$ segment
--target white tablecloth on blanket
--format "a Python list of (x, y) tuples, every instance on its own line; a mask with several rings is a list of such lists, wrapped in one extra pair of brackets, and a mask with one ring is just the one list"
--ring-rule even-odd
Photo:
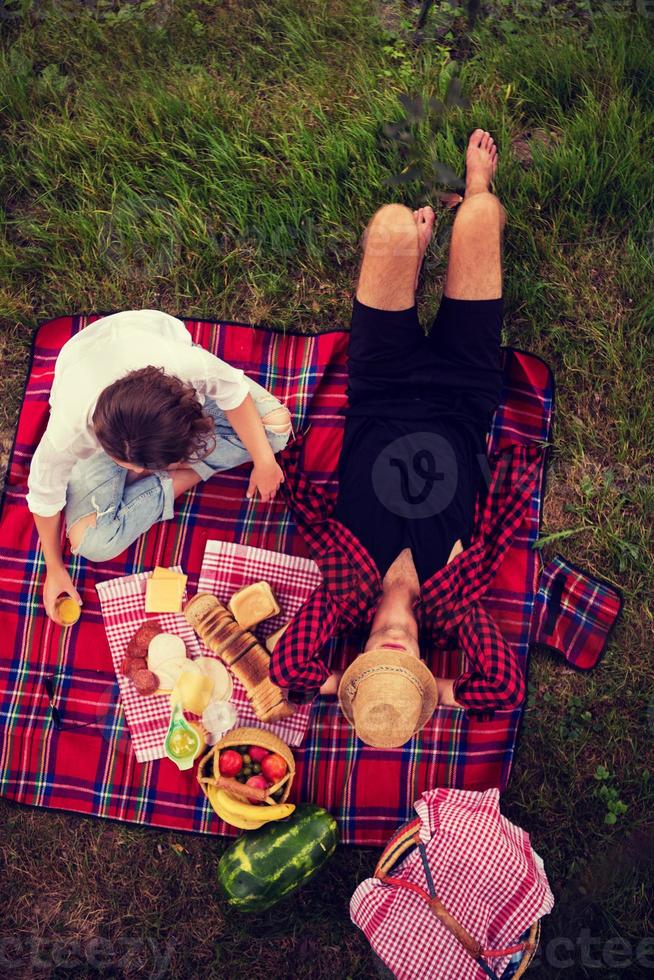
[[(170, 706), (168, 696), (143, 696), (138, 693), (131, 682), (119, 672), (128, 642), (141, 624), (152, 619), (159, 620), (163, 630), (178, 635), (184, 640), (189, 657), (214, 656), (201, 642), (182, 613), (145, 614), (145, 586), (152, 572), (143, 572), (98, 583), (97, 588), (106, 633), (126, 719), (137, 761), (145, 762), (165, 757), (163, 745), (170, 718)], [(322, 580), (316, 564), (310, 560), (255, 548), (210, 540), (206, 546), (198, 590), (211, 592), (225, 603), (237, 589), (263, 578), (270, 583), (283, 612), (255, 631), (262, 640), (289, 619)], [(231, 700), (238, 712), (237, 724), (268, 728), (290, 745), (299, 745), (304, 737), (311, 713), (311, 705), (300, 706), (292, 718), (275, 724), (264, 724), (255, 716), (243, 687), (234, 677), (234, 688)], [(174, 566), (175, 571), (183, 571), (179, 566)]]
[[(207, 541), (198, 586), (198, 592), (210, 592), (226, 604), (235, 591), (254, 582), (265, 580), (270, 586), (281, 609), (280, 614), (262, 623), (252, 631), (262, 641), (289, 620), (322, 581), (322, 576), (315, 562), (308, 559), (244, 545), (219, 541)], [(270, 729), (289, 745), (300, 745), (304, 737), (311, 717), (311, 704), (299, 705), (291, 718), (275, 724), (263, 723), (256, 717), (241, 683), (234, 677), (234, 688), (232, 700), (238, 711), (238, 724)]]
[[(146, 583), (152, 572), (143, 572), (98, 583), (96, 587), (99, 597), (105, 629), (120, 690), (120, 695), (136, 758), (141, 763), (165, 757), (164, 742), (170, 719), (170, 699), (165, 695), (145, 696), (139, 694), (130, 680), (121, 674), (120, 669), (129, 641), (140, 625), (149, 620), (157, 620), (164, 631), (176, 634), (184, 640), (188, 656), (193, 658), (204, 653), (196, 634), (181, 613), (162, 613), (145, 615), (145, 599)], [(180, 566), (175, 566), (175, 571), (181, 571)]]

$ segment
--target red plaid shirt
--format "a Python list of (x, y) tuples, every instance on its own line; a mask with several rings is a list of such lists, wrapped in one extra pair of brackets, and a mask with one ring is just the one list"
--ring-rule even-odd
[[(455, 699), (474, 713), (501, 708), (510, 709), (520, 705), (525, 695), (525, 680), (514, 650), (502, 635), (493, 618), (480, 602), (520, 525), (539, 478), (543, 449), (538, 446), (517, 444), (489, 459), (491, 479), (484, 505), (478, 508), (471, 545), (424, 583), (414, 609), (421, 637), (436, 647), (455, 643), (465, 656), (467, 669), (454, 682)], [(323, 583), (296, 614), (272, 653), (270, 671), (273, 682), (289, 690), (289, 696), (304, 700), (314, 696), (331, 671), (320, 655), (325, 643), (337, 634), (371, 623), (383, 591), (381, 577), (372, 557), (347, 527), (331, 516), (336, 500), (314, 485), (303, 473), (300, 464), (301, 436), (280, 456), (286, 479), (282, 488), (297, 525), (323, 575)]]

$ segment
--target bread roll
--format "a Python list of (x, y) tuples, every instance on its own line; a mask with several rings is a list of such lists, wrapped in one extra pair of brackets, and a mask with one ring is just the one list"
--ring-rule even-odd
[(246, 630), (275, 615), (279, 614), (280, 608), (277, 602), (269, 584), (265, 581), (261, 581), (243, 588), (235, 593), (231, 598), (228, 605), (230, 611), (239, 625)]

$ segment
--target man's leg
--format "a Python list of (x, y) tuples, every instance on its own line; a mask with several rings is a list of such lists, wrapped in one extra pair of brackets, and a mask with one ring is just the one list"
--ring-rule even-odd
[(502, 233), (505, 223), (505, 212), (498, 198), (488, 190), (497, 165), (497, 150), (493, 140), (487, 132), (477, 128), (470, 138), (467, 152), (465, 197), (458, 209), (453, 226), (444, 295), (453, 299), (476, 300), (499, 299), (502, 295), (502, 270), (501, 255)]
[(414, 305), (417, 277), (424, 253), (433, 231), (434, 213), (430, 207), (422, 208), (415, 212), (400, 204), (388, 204), (378, 210), (369, 223), (364, 236), (364, 252), (356, 297), (363, 305), (386, 311), (400, 311), (409, 309)]

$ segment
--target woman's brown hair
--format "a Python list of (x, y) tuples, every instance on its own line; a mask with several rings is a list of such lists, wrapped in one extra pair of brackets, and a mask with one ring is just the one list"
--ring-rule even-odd
[(194, 388), (174, 376), (168, 375), (160, 368), (150, 366), (132, 371), (103, 390), (98, 399), (92, 419), (95, 434), (106, 453), (117, 461), (152, 470), (165, 469), (169, 464), (185, 461), (193, 462), (203, 458), (212, 451), (216, 443), (213, 419), (205, 415)]

